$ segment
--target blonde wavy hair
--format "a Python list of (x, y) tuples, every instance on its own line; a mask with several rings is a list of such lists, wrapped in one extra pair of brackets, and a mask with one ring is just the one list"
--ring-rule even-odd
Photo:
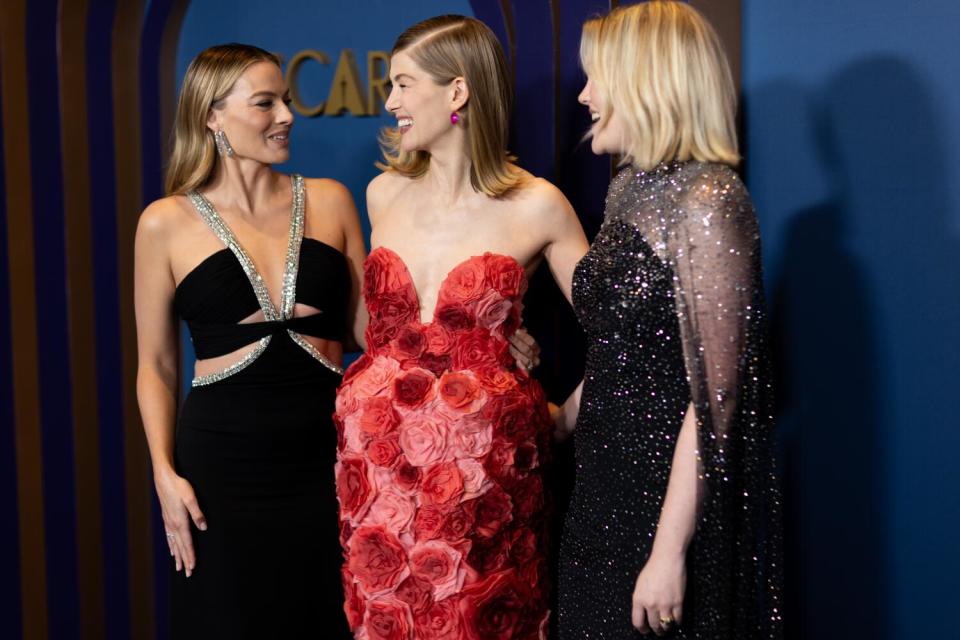
[[(468, 101), (460, 111), (461, 118), (458, 125), (465, 128), (467, 136), (467, 152), (471, 161), (470, 181), (473, 189), (491, 197), (500, 197), (519, 183), (521, 174), (509, 164), (516, 159), (506, 151), (512, 100), (509, 69), (501, 45), (491, 30), (479, 20), (459, 15), (444, 15), (425, 20), (410, 27), (401, 34), (394, 45), (391, 56), (403, 51), (439, 85), (448, 84), (458, 77), (463, 77), (469, 91)], [(396, 128), (384, 128), (379, 139), (384, 162), (377, 162), (378, 169), (395, 171), (405, 176), (416, 178), (425, 174), (429, 167), (430, 155), (427, 151), (404, 152), (400, 148), (400, 131)]]
[(736, 95), (728, 60), (716, 32), (701, 14), (685, 2), (674, 0), (650, 0), (615, 9), (605, 16), (588, 20), (583, 27), (580, 50), (582, 66), (604, 98), (603, 121), (615, 111), (625, 130), (624, 150), (621, 165), (629, 163), (647, 171), (662, 162), (694, 160), (737, 165), (740, 161), (735, 123)]
[(231, 43), (211, 47), (198, 54), (190, 63), (181, 86), (173, 129), (173, 148), (166, 171), (165, 188), (167, 195), (182, 194), (205, 185), (211, 178), (219, 160), (213, 135), (206, 123), (211, 109), (220, 108), (224, 99), (230, 94), (237, 80), (249, 66), (259, 62), (269, 62), (281, 67), (281, 61), (276, 55), (252, 45)]

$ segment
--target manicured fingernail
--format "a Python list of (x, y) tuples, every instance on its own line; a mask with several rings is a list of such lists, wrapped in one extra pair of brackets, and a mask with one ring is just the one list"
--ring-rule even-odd
[(207, 529), (207, 525), (205, 521), (201, 521), (199, 527), (200, 530), (202, 531), (206, 531)]

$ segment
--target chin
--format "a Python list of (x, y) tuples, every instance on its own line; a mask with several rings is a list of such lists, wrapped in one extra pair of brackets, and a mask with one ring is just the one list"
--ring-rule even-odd
[(408, 140), (405, 136), (405, 138), (401, 139), (400, 150), (406, 153), (413, 153), (422, 150), (412, 139)]

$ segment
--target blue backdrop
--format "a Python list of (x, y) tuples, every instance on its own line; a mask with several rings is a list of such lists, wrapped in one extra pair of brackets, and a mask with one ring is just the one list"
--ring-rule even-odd
[(960, 638), (956, 580), (960, 565), (955, 539), (960, 521), (960, 466), (955, 459), (960, 440), (955, 403), (960, 357), (960, 156), (960, 65), (955, 50), (960, 18), (960, 5), (951, 0), (808, 3), (780, 0), (744, 1), (744, 84), (747, 142), (747, 179), (760, 213), (781, 380), (779, 424), (785, 453), (791, 581), (803, 628), (794, 632), (807, 638)]

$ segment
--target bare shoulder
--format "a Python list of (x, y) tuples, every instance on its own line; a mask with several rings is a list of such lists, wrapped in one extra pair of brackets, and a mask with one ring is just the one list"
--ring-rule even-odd
[(155, 241), (166, 239), (172, 234), (175, 229), (182, 228), (183, 224), (191, 217), (190, 204), (184, 195), (174, 195), (155, 200), (146, 207), (139, 218), (137, 229), (138, 236)]
[(366, 200), (368, 215), (373, 223), (378, 215), (386, 211), (389, 205), (411, 182), (411, 178), (402, 175), (394, 171), (389, 170), (381, 173), (370, 181), (366, 190)]
[(307, 216), (312, 219), (321, 218), (328, 220), (332, 218), (339, 220), (344, 224), (350, 223), (357, 216), (355, 203), (351, 192), (346, 186), (338, 181), (328, 178), (304, 178), (304, 185), (306, 196)]
[(346, 186), (338, 181), (328, 178), (305, 178), (304, 183), (308, 205), (312, 208), (329, 209), (333, 208), (339, 210), (348, 209), (352, 210), (354, 206), (352, 194)]
[(549, 181), (522, 170), (522, 178), (511, 197), (517, 203), (520, 214), (531, 223), (550, 226), (557, 225), (565, 225), (576, 218), (572, 207), (562, 191)]

